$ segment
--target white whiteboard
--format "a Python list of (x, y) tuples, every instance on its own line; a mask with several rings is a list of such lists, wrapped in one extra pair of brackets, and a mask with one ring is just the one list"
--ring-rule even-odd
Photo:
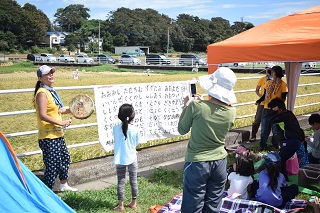
[(148, 142), (148, 140), (172, 137), (180, 135), (177, 130), (178, 122), (184, 103), (184, 98), (190, 94), (190, 82), (167, 82), (153, 83), (127, 84), (115, 85), (97, 86), (94, 90), (96, 110), (98, 127), (99, 141), (105, 151), (110, 152), (114, 147), (114, 141), (112, 127), (122, 122), (117, 117), (119, 108), (122, 104), (127, 103), (132, 104), (135, 110), (135, 116), (133, 123), (140, 131), (140, 143)]

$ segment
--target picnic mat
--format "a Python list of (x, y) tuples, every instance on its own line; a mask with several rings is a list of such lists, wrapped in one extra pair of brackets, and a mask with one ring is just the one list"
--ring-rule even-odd
[(235, 199), (223, 198), (223, 202), (221, 207), (220, 209), (220, 213), (242, 213), (246, 212), (247, 213), (256, 212), (261, 213), (268, 212), (268, 213), (272, 212), (279, 213), (294, 212), (305, 209), (308, 203), (306, 200), (302, 200), (294, 199), (289, 202), (287, 202), (284, 208), (285, 209), (279, 209), (270, 205), (260, 202), (251, 200)]
[[(225, 197), (219, 212), (224, 213), (228, 213), (257, 212), (261, 213), (266, 212), (274, 212), (281, 213), (292, 212), (300, 210), (305, 209), (308, 203), (306, 200), (302, 200), (294, 199), (290, 202), (287, 202), (284, 209), (279, 209), (269, 205), (256, 201), (247, 200), (239, 199), (232, 199)], [(181, 210), (182, 198), (182, 193), (173, 196), (170, 202), (163, 206), (158, 206), (160, 205), (150, 207), (150, 211), (153, 213), (181, 213), (180, 208)]]
[(153, 213), (181, 213), (180, 208), (181, 210), (182, 198), (182, 193), (174, 195), (170, 201), (170, 202), (163, 206), (155, 205), (157, 206), (152, 206), (150, 207), (150, 211)]

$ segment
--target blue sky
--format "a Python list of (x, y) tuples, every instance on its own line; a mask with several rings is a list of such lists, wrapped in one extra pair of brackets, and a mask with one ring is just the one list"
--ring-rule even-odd
[(29, 0), (16, 0), (22, 6), (27, 2), (34, 5), (45, 13), (51, 21), (55, 20), (53, 16), (56, 12), (58, 8), (64, 8), (71, 4), (81, 4), (90, 9), (90, 19), (99, 19), (104, 20), (107, 18), (109, 11), (115, 11), (117, 8), (124, 7), (132, 9), (139, 8), (144, 9), (151, 8), (174, 19), (180, 14), (184, 13), (200, 17), (198, 18), (210, 19), (213, 17), (221, 17), (230, 21), (231, 24), (236, 21), (241, 21), (241, 20), (253, 23), (254, 25), (258, 25), (270, 20), (282, 17), (311, 7), (320, 5), (320, 0), (237, 0), (155, 0), (150, 1), (142, 0), (124, 0), (122, 1), (106, 0)]

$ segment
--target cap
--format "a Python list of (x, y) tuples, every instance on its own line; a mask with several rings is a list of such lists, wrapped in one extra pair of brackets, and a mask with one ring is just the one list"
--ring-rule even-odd
[(46, 65), (42, 65), (37, 71), (37, 76), (40, 77), (43, 75), (49, 74), (48, 73), (52, 70), (54, 74), (55, 70), (55, 69), (54, 67), (50, 67)]
[(264, 162), (267, 166), (271, 164), (280, 165), (281, 159), (280, 155), (279, 154), (274, 152), (271, 152), (267, 154), (264, 159)]

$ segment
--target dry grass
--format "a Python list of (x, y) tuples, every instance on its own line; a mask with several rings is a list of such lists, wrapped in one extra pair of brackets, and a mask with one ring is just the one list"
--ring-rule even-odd
[[(104, 66), (102, 71), (98, 72), (88, 70), (79, 70), (79, 80), (74, 80), (75, 68), (59, 68), (55, 74), (55, 87), (70, 86), (78, 86), (99, 85), (118, 84), (135, 83), (158, 82), (183, 81), (198, 77), (205, 74), (204, 72), (198, 74), (187, 72), (173, 74), (156, 72), (147, 77), (146, 73), (137, 71), (127, 72), (107, 72), (113, 68), (108, 66)], [(34, 114), (23, 114), (25, 115), (8, 116), (0, 117), (1, 131), (6, 134), (25, 131), (36, 130), (36, 120)], [(7, 112), (34, 109), (33, 104), (33, 92), (22, 93), (2, 94), (0, 100), (0, 112)], [(8, 74), (0, 74), (0, 90), (14, 89), (33, 88), (37, 80), (35, 72), (15, 72)], [(66, 131), (65, 137), (68, 145), (92, 141), (98, 141), (98, 131), (96, 126), (77, 129), (70, 129)], [(32, 134), (25, 136), (8, 138), (16, 153), (21, 153), (38, 150), (37, 135)], [(74, 162), (107, 155), (112, 153), (106, 153), (99, 144), (82, 148), (70, 149), (70, 153)], [(42, 155), (36, 155), (31, 157), (23, 157), (22, 160), (31, 170), (43, 169)], [(81, 93), (94, 97), (93, 90), (88, 89), (84, 90), (67, 90), (58, 92), (65, 103), (75, 96)], [(239, 80), (235, 87), (235, 91), (242, 90), (254, 89), (257, 81), (257, 79)], [(238, 103), (249, 102), (257, 100), (257, 97), (254, 92), (237, 94)], [(237, 107), (237, 116), (255, 113), (256, 107), (253, 103), (252, 105)], [(165, 140), (154, 140), (140, 146), (149, 146), (186, 139), (182, 136)], [(296, 99), (296, 105), (318, 102), (319, 95), (300, 98)], [(306, 87), (299, 87), (298, 94), (314, 93), (319, 91), (320, 86), (310, 86)], [(236, 120), (235, 128), (250, 125), (253, 121), (253, 117)], [(307, 83), (319, 82), (320, 76), (303, 76), (300, 80), (300, 84)], [(96, 122), (96, 113), (86, 120), (73, 119), (73, 125), (92, 123)], [(316, 105), (294, 111), (297, 114), (302, 114), (317, 111), (320, 105)], [(197, 84), (198, 93), (204, 93), (204, 91)], [(248, 76), (248, 74), (237, 74), (238, 78)]]

